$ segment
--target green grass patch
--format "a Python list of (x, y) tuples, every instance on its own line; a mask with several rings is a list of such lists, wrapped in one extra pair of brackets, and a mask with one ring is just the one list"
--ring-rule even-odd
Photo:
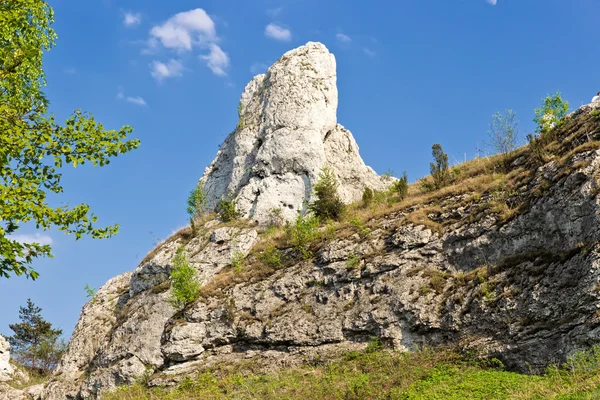
[(401, 399), (405, 400), (434, 399), (456, 400), (475, 399), (487, 400), (524, 399), (596, 399), (600, 393), (600, 359), (598, 350), (581, 353), (579, 358), (561, 368), (549, 368), (544, 375), (526, 375), (503, 370), (501, 362), (482, 362), (466, 359), (448, 349), (426, 349), (412, 353), (387, 351), (372, 342), (365, 351), (348, 352), (338, 359), (331, 362), (294, 368), (286, 368), (274, 373), (260, 374), (244, 368), (218, 369), (185, 378), (176, 388), (146, 388), (142, 384), (120, 387), (114, 392), (103, 397), (102, 400), (239, 399), (287, 399), (291, 400), (344, 399)]

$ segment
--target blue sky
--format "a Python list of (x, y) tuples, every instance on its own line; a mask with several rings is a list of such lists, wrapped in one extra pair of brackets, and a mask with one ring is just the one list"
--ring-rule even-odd
[(18, 320), (18, 308), (30, 297), (41, 307), (46, 318), (70, 336), (85, 300), (84, 284), (99, 287), (112, 277), (133, 269), (154, 244), (186, 223), (185, 199), (227, 135), (237, 123), (237, 104), (242, 90), (253, 75), (264, 71), (286, 51), (313, 40), (323, 42), (337, 57), (339, 100), (338, 121), (353, 132), (365, 161), (380, 173), (392, 168), (397, 173), (406, 170), (411, 181), (427, 174), (432, 143), (441, 143), (453, 162), (473, 157), (478, 146), (482, 148), (491, 116), (496, 110), (515, 109), (523, 135), (533, 129), (533, 111), (545, 96), (560, 90), (574, 109), (587, 102), (600, 90), (600, 50), (596, 40), (600, 3), (596, 0), (407, 0), (365, 2), (354, 0), (217, 0), (211, 1), (51, 0), (56, 16), (57, 46), (45, 57), (51, 111), (63, 120), (77, 107), (90, 111), (110, 129), (131, 123), (142, 147), (101, 168), (86, 166), (65, 170), (62, 202), (90, 204), (102, 224), (121, 223), (121, 233), (108, 240), (75, 240), (56, 231), (38, 232), (25, 228), (19, 233), (52, 244), (55, 258), (36, 261), (34, 266), (42, 276), (35, 282), (22, 278), (0, 279), (0, 333), (11, 334), (8, 324)]

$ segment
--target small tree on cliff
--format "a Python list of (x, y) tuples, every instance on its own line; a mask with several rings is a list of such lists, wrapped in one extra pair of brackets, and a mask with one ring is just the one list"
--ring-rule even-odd
[(7, 338), (11, 345), (11, 349), (15, 357), (21, 364), (40, 372), (46, 374), (55, 368), (66, 347), (63, 341), (59, 339), (62, 334), (62, 329), (53, 329), (52, 324), (44, 319), (41, 315), (41, 308), (36, 306), (30, 299), (27, 299), (27, 305), (19, 309), (19, 318), (21, 322), (9, 325), (10, 329), (14, 331), (14, 335)]
[(329, 168), (323, 168), (319, 175), (319, 179), (315, 187), (315, 194), (318, 198), (309, 204), (309, 210), (322, 220), (341, 220), (345, 212), (345, 205), (339, 196), (337, 190), (339, 185), (335, 177), (333, 170)]
[(448, 162), (448, 156), (443, 150), (441, 144), (434, 144), (432, 147), (432, 155), (435, 161), (430, 163), (430, 172), (434, 183), (435, 189), (439, 189), (445, 186), (449, 183), (450, 178), (450, 174)]

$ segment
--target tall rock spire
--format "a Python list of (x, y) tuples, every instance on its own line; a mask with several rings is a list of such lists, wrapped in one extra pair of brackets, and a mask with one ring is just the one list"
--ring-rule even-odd
[(208, 196), (209, 207), (214, 208), (221, 198), (230, 196), (235, 199), (239, 210), (247, 217), (262, 222), (268, 221), (272, 209), (281, 209), (285, 218), (290, 219), (297, 215), (311, 198), (312, 190), (321, 169), (326, 166), (333, 169), (340, 183), (340, 195), (345, 202), (359, 200), (365, 186), (377, 189), (385, 188), (385, 182), (370, 168), (365, 165), (358, 152), (358, 147), (351, 133), (338, 124), (336, 114), (338, 102), (335, 58), (322, 43), (310, 42), (286, 53), (264, 74), (254, 77), (246, 87), (241, 97), (239, 107), (239, 121), (235, 130), (225, 140), (211, 165), (206, 169), (201, 181)]

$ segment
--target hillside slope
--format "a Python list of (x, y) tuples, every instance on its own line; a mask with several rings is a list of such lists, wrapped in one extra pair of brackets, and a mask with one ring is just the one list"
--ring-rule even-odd
[[(502, 157), (481, 158), (453, 167), (451, 185), (437, 191), (421, 192), (418, 185), (411, 186), (408, 197), (402, 200), (379, 192), (371, 206), (351, 205), (347, 221), (312, 227), (308, 224), (266, 227), (268, 207), (284, 200), (278, 191), (287, 186), (296, 205), (309, 198), (316, 171), (327, 164), (333, 168), (348, 199), (355, 199), (369, 181), (382, 190), (388, 183), (363, 164), (351, 134), (336, 124), (330, 86), (301, 89), (316, 82), (309, 60), (333, 59), (322, 45), (311, 44), (280, 59), (262, 81), (272, 85), (245, 91), (239, 116), (244, 118), (202, 180), (211, 183), (212, 202), (231, 189), (247, 218), (222, 224), (214, 214), (207, 214), (191, 228), (184, 228), (152, 250), (134, 271), (110, 279), (84, 307), (66, 353), (55, 373), (37, 399), (66, 399), (95, 398), (120, 385), (144, 381), (151, 385), (172, 385), (199, 371), (249, 361), (255, 370), (270, 371), (338, 357), (342, 353), (363, 349), (375, 336), (384, 346), (401, 351), (427, 346), (449, 345), (501, 360), (510, 370), (541, 372), (550, 364), (564, 362), (568, 355), (597, 343), (600, 335), (600, 219), (598, 195), (600, 191), (600, 104), (585, 106), (565, 118), (538, 147), (529, 145), (515, 151), (507, 160)], [(203, 283), (199, 299), (178, 312), (170, 303), (172, 259), (181, 247)], [(279, 129), (294, 139), (312, 141), (305, 152), (290, 151), (275, 133)], [(321, 106), (327, 107), (327, 129), (305, 127)], [(275, 99), (281, 99), (281, 108), (263, 115)], [(282, 215), (289, 220), (297, 210), (294, 204)], [(293, 119), (279, 118), (278, 111), (290, 111)], [(278, 96), (268, 92), (273, 85)]]
[[(309, 246), (312, 257), (304, 258), (294, 250), (285, 234), (241, 221), (226, 225), (208, 217), (196, 238), (185, 228), (157, 247), (135, 271), (112, 279), (98, 293), (94, 301), (85, 306), (70, 343), (69, 350), (43, 396), (51, 399), (94, 396), (117, 385), (133, 383), (143, 376), (152, 385), (172, 384), (199, 370), (251, 359), (255, 369), (269, 370), (335, 356), (338, 352), (362, 348), (374, 337), (393, 349), (411, 350), (421, 345), (454, 345), (500, 359), (509, 369), (540, 372), (550, 364), (563, 362), (568, 355), (597, 343), (600, 330), (600, 250), (599, 241), (600, 109), (587, 106), (568, 116), (563, 125), (554, 132), (554, 140), (546, 145), (543, 163), (526, 147), (516, 151), (507, 174), (498, 158), (478, 159), (455, 168), (455, 183), (439, 191), (423, 194), (411, 187), (411, 195), (402, 202), (354, 209), (354, 221), (321, 227), (322, 235)], [(178, 246), (183, 246), (204, 283), (200, 299), (179, 314), (169, 304), (170, 286), (168, 278), (172, 258)], [(275, 247), (281, 253), (281, 263), (268, 261)]]

